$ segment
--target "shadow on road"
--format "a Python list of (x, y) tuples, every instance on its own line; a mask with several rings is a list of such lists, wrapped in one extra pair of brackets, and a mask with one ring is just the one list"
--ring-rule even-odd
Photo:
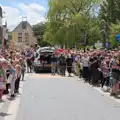
[(51, 71), (46, 70), (42, 70), (38, 73), (35, 74), (51, 74)]
[(2, 112), (0, 112), (0, 117), (4, 117), (12, 115), (13, 114), (9, 114)]

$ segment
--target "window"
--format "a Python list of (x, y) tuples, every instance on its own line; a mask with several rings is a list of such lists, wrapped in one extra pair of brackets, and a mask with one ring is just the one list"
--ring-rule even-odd
[(29, 33), (25, 33), (26, 37), (28, 34)]
[(22, 37), (18, 37), (18, 42), (22, 42)]
[(25, 33), (25, 42), (28, 42), (29, 41), (29, 37), (28, 33)]
[(26, 38), (25, 36), (25, 42), (28, 42), (29, 41), (27, 36)]
[(19, 36), (22, 36), (22, 33), (18, 33)]

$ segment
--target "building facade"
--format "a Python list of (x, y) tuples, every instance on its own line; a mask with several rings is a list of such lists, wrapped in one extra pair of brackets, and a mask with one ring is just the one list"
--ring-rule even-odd
[(0, 46), (2, 43), (3, 34), (2, 21), (2, 7), (0, 5)]
[(3, 17), (3, 15), (5, 12), (4, 13), (1, 6), (0, 9), (0, 48), (2, 44), (4, 47), (8, 47), (6, 46), (8, 42), (8, 35), (7, 22), (5, 17)]
[(28, 47), (35, 44), (37, 41), (37, 40), (34, 36), (32, 28), (30, 24), (26, 21), (23, 21), (13, 30), (12, 35), (12, 42), (16, 43), (15, 44), (15, 47), (19, 48), (23, 48)]

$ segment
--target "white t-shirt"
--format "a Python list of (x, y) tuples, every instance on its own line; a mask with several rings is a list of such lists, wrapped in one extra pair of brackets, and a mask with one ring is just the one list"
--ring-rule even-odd
[(82, 66), (84, 67), (88, 67), (89, 65), (89, 57), (85, 57), (87, 58), (83, 57), (82, 60)]

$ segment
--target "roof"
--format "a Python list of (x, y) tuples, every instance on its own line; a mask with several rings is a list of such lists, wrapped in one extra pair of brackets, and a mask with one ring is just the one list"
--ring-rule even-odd
[(26, 22), (26, 24), (32, 28), (32, 27), (28, 21), (23, 21), (21, 22), (17, 25), (15, 29), (14, 28), (12, 32), (14, 32), (17, 28), (18, 27), (25, 22)]

